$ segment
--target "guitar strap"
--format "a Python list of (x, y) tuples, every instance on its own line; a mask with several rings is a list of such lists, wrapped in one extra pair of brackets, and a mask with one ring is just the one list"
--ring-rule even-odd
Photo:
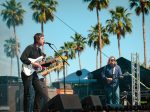
[(113, 73), (113, 78), (115, 78), (115, 73), (116, 67), (113, 67), (113, 71), (112, 75)]
[(116, 67), (113, 67), (113, 74), (115, 74)]

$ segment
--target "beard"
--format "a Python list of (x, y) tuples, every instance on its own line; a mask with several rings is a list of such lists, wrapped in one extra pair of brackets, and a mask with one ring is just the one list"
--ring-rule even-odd
[(115, 63), (111, 63), (110, 65), (111, 67), (115, 67), (116, 64)]

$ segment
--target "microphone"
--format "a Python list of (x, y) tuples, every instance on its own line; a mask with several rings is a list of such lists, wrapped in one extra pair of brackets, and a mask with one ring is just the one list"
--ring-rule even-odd
[(48, 42), (44, 42), (44, 44), (53, 45), (55, 44), (53, 44)]

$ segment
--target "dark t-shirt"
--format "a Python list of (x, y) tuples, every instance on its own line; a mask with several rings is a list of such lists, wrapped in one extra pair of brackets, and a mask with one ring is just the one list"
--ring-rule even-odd
[(23, 63), (28, 65), (32, 63), (31, 62), (28, 58), (36, 59), (37, 58), (43, 55), (40, 48), (35, 46), (34, 44), (27, 46), (23, 52), (20, 58), (20, 59)]

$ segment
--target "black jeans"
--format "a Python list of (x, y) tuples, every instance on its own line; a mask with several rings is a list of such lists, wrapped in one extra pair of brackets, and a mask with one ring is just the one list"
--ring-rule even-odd
[[(48, 95), (48, 88), (43, 80), (40, 80), (37, 75), (35, 71), (31, 76), (27, 76), (23, 73), (25, 72), (21, 72), (22, 79), (24, 88), (24, 101), (23, 99), (24, 107), (24, 112), (32, 112), (32, 109), (35, 112), (40, 112), (41, 106), (41, 99), (42, 97), (46, 104), (50, 99)], [(34, 100), (34, 107), (33, 104), (33, 98)], [(34, 91), (33, 93), (33, 89), (34, 87)], [(35, 92), (35, 96), (34, 98), (34, 94)]]

